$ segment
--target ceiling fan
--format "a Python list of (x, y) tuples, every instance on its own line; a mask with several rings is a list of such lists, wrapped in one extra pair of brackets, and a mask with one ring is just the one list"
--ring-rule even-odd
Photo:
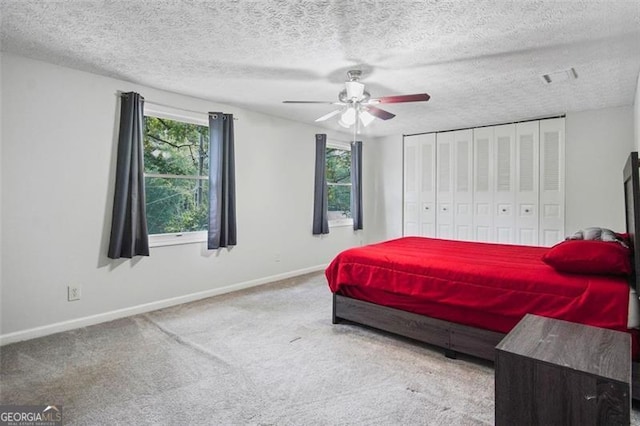
[(338, 102), (324, 101), (283, 101), (283, 103), (316, 104), (327, 104), (340, 106), (340, 108), (322, 116), (314, 121), (319, 122), (324, 121), (341, 113), (338, 123), (347, 129), (356, 123), (356, 130), (360, 122), (366, 128), (376, 117), (383, 120), (388, 120), (396, 116), (395, 115), (374, 105), (383, 104), (410, 102), (428, 101), (431, 97), (426, 93), (407, 95), (386, 96), (377, 98), (372, 98), (369, 92), (364, 89), (364, 84), (359, 81), (362, 75), (362, 71), (358, 70), (349, 70), (347, 73), (348, 79), (345, 83), (345, 89), (339, 92), (338, 97)]

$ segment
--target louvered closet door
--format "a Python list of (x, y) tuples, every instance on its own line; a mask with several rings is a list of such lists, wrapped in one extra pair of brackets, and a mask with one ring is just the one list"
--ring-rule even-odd
[(512, 244), (516, 242), (515, 231), (515, 144), (516, 133), (514, 124), (509, 124), (494, 127), (494, 170), (495, 174), (494, 185), (494, 226), (493, 241), (506, 244)]
[(493, 160), (493, 151), (494, 131), (493, 127), (473, 129), (474, 177), (474, 196), (473, 203), (474, 207), (473, 216), (473, 234), (474, 240), (478, 241), (491, 242), (493, 234), (493, 196), (494, 178), (493, 171), (494, 167)]
[(564, 189), (565, 185), (564, 164), (564, 150), (565, 122), (564, 118), (540, 120), (540, 209), (539, 232), (539, 241), (541, 245), (550, 246), (564, 239)]
[(420, 158), (419, 162), (420, 166), (419, 170), (420, 190), (420, 235), (427, 237), (436, 237), (436, 136), (434, 132), (430, 134), (421, 135), (418, 153)]
[(539, 191), (539, 121), (519, 123), (516, 126), (516, 204), (515, 212), (516, 222), (516, 243), (523, 245), (538, 245), (539, 237), (539, 213), (538, 209)]
[(435, 210), (436, 179), (435, 174), (436, 149), (435, 134), (428, 134), (424, 135), (408, 136), (404, 138), (404, 236), (429, 236), (434, 237), (436, 233), (435, 224), (436, 215)]
[(473, 240), (473, 133), (471, 129), (452, 132), (453, 136), (454, 150), (454, 159), (453, 163), (454, 169), (453, 175), (454, 179), (453, 187), (454, 215), (454, 238), (460, 240)]
[(416, 236), (420, 235), (420, 185), (419, 172), (420, 168), (419, 159), (419, 139), (414, 136), (409, 136), (404, 138), (404, 209), (403, 213), (404, 221), (404, 227), (403, 232), (405, 236)]
[(437, 230), (436, 234), (438, 238), (449, 239), (454, 238), (454, 221), (453, 174), (454, 166), (453, 162), (454, 156), (454, 136), (453, 132), (445, 132), (436, 134), (437, 148), (437, 161), (436, 184), (437, 188), (436, 199), (436, 226)]

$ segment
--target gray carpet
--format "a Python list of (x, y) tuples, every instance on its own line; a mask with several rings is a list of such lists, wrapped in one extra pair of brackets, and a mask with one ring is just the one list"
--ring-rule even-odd
[[(406, 424), (461, 425), (493, 424), (493, 369), (491, 364), (471, 359), (452, 360), (445, 358), (440, 350), (356, 326), (331, 324), (331, 297), (323, 275), (318, 273), (111, 322), (10, 345), (0, 348), (0, 403), (5, 404), (63, 404), (65, 424), (237, 424), (260, 425)], [(640, 418), (634, 410), (634, 421)]]

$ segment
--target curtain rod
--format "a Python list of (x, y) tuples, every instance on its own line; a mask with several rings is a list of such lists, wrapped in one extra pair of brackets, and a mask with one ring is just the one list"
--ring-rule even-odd
[[(197, 114), (206, 115), (208, 116), (209, 112), (196, 111), (194, 110), (183, 108), (177, 107), (170, 105), (165, 104), (151, 100), (147, 100), (147, 99), (143, 97), (145, 103), (152, 104), (158, 106), (170, 108), (182, 111), (189, 112)], [(120, 92), (119, 95), (122, 96), (126, 95), (126, 93)], [(236, 121), (239, 119), (236, 117), (234, 117), (234, 121)]]
[[(145, 99), (145, 103), (148, 103), (156, 106), (160, 106), (175, 109), (182, 111), (189, 112), (197, 114), (207, 115), (208, 117), (209, 112), (204, 112), (187, 109), (161, 103), (150, 100)], [(238, 121), (238, 118), (234, 117), (234, 121)]]

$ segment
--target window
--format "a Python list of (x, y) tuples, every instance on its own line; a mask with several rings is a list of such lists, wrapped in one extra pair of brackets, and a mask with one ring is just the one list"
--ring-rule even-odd
[(349, 145), (337, 145), (327, 146), (326, 157), (326, 176), (328, 191), (328, 220), (330, 226), (345, 226), (353, 224), (351, 209), (351, 153)]
[(208, 225), (208, 170), (209, 130), (204, 121), (200, 123), (174, 120), (160, 115), (146, 113), (143, 142), (144, 148), (146, 207), (150, 246), (177, 244), (192, 242), (206, 241), (206, 232)]

